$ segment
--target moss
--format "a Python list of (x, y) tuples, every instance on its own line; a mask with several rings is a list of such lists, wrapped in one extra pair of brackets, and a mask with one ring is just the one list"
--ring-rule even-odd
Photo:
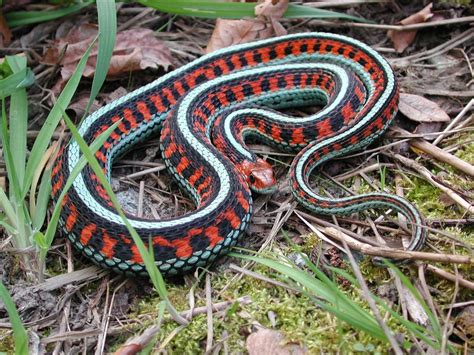
[[(236, 275), (227, 271), (212, 276), (212, 287), (216, 294), (228, 286), (219, 298), (213, 297), (214, 302), (226, 300), (232, 300), (245, 295), (251, 297), (252, 303), (244, 306), (231, 307), (224, 313), (214, 314), (214, 343), (218, 342), (224, 338), (223, 331), (227, 332), (226, 343), (231, 353), (240, 353), (244, 351), (246, 338), (253, 330), (253, 324), (260, 324), (265, 327), (277, 329), (283, 333), (288, 341), (299, 343), (307, 348), (310, 353), (322, 351), (333, 352), (353, 352), (371, 348), (371, 352), (385, 353), (389, 351), (389, 345), (365, 333), (356, 331), (327, 312), (317, 307), (313, 300), (307, 296), (292, 292), (249, 277), (243, 277), (236, 281), (231, 279)], [(205, 347), (207, 332), (206, 314), (202, 314), (193, 318), (191, 323), (177, 333), (166, 347), (167, 351), (171, 353), (183, 353), (188, 354), (202, 352)], [(169, 286), (170, 295), (178, 309), (187, 309), (187, 294), (190, 288), (183, 286)], [(149, 313), (152, 320), (156, 317), (156, 305), (161, 301), (157, 298), (152, 298), (145, 302), (141, 302), (136, 310), (137, 314)], [(168, 322), (163, 325), (159, 341), (163, 342), (178, 326), (173, 322)], [(363, 308), (369, 308), (360, 296), (357, 290), (349, 289), (344, 291)], [(279, 275), (257, 264), (253, 270), (271, 278), (278, 279)], [(198, 288), (196, 292), (198, 306), (204, 305), (204, 295), (202, 290)], [(395, 332), (404, 333), (403, 328), (396, 326), (393, 321), (388, 320)], [(270, 312), (275, 315), (275, 325), (270, 321), (269, 316)], [(386, 277), (386, 271), (380, 271), (380, 277)]]
[(455, 205), (447, 207), (441, 200), (442, 191), (428, 183), (423, 179), (414, 177), (413, 179), (414, 185), (410, 185), (406, 191), (406, 198), (417, 206), (425, 217), (432, 218), (459, 218), (462, 214)]
[(10, 330), (3, 329), (1, 330), (0, 331), (0, 353), (13, 354), (15, 349), (14, 344), (14, 339)]

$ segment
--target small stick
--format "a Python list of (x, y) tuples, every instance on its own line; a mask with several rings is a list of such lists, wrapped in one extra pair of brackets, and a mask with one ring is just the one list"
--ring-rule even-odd
[[(449, 153), (438, 147), (434, 144), (429, 143), (423, 139), (417, 138), (409, 140), (409, 143), (414, 147), (430, 155), (436, 159), (451, 165), (452, 166), (471, 176), (474, 176), (474, 166), (459, 158)], [(393, 127), (392, 130), (405, 135), (409, 135), (410, 133), (404, 129)], [(474, 103), (474, 99), (470, 101)]]
[(319, 228), (322, 232), (327, 234), (341, 242), (344, 240), (351, 248), (359, 251), (367, 255), (383, 257), (394, 259), (420, 260), (447, 263), (470, 264), (474, 264), (474, 258), (469, 256), (448, 254), (443, 254), (423, 252), (402, 250), (383, 247), (376, 247), (360, 242), (336, 229), (332, 227), (328, 227), (324, 228)]
[[(139, 336), (127, 341), (125, 345), (121, 346), (115, 353), (117, 355), (124, 355), (132, 353), (136, 353), (146, 347), (149, 342), (154, 339), (154, 338), (161, 328), (162, 323), (152, 326), (147, 329)], [(218, 312), (225, 309), (237, 301), (241, 305), (246, 305), (252, 302), (250, 296), (244, 296), (232, 301), (225, 301), (211, 305), (211, 310)], [(202, 307), (198, 307), (191, 310), (179, 313), (180, 315), (188, 319), (187, 317), (192, 317), (199, 314), (206, 313), (208, 309), (208, 305)], [(162, 319), (162, 322), (171, 320), (170, 316)], [(162, 346), (170, 340), (165, 340), (161, 346)], [(183, 326), (176, 328), (181, 330)], [(136, 351), (134, 352), (128, 352), (130, 351)]]
[(466, 16), (466, 17), (450, 19), (443, 20), (423, 23), (404, 25), (385, 25), (365, 23), (348, 22), (340, 23), (335, 23), (330, 21), (320, 20), (315, 20), (311, 21), (311, 24), (318, 24), (330, 26), (335, 27), (352, 27), (369, 28), (385, 30), (402, 31), (416, 30), (424, 28), (440, 26), (473, 22), (474, 20), (474, 16)]
[(132, 180), (152, 173), (161, 171), (167, 168), (166, 167), (164, 164), (159, 166), (147, 169), (134, 173), (127, 175), (121, 179), (125, 178), (132, 179)]
[(206, 353), (210, 352), (213, 346), (213, 317), (212, 304), (211, 287), (210, 274), (206, 273), (205, 291), (206, 295), (207, 320), (207, 334), (206, 349)]
[(435, 146), (448, 134), (446, 132), (457, 126), (459, 121), (460, 121), (471, 108), (474, 104), (474, 99), (471, 99), (469, 102), (463, 109), (448, 125), (445, 129), (445, 131), (434, 140), (432, 144)]
[(301, 292), (301, 291), (286, 284), (272, 279), (258, 273), (238, 266), (232, 263), (228, 266), (230, 270), (237, 272), (271, 284), (296, 292)]
[(458, 281), (459, 285), (468, 288), (472, 290), (474, 290), (474, 282), (465, 279), (459, 276), (454, 275), (444, 270), (428, 264), (427, 266), (426, 264), (426, 269), (443, 278), (450, 281), (454, 282)]
[(144, 180), (141, 180), (139, 184), (138, 204), (137, 213), (137, 217), (141, 218), (142, 216), (143, 218), (143, 208), (144, 192), (145, 184)]
[(399, 154), (394, 154), (387, 152), (383, 153), (396, 159), (405, 165), (416, 171), (421, 175), (432, 185), (438, 188), (444, 192), (454, 201), (467, 211), (469, 213), (474, 213), (474, 206), (468, 202), (464, 199), (458, 194), (451, 189), (441, 184), (434, 180), (431, 173), (426, 168), (414, 161)]

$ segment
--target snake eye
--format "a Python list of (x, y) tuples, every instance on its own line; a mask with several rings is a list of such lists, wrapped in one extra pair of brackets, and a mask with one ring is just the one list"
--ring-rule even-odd
[(250, 175), (249, 176), (249, 182), (252, 184), (256, 183), (255, 182), (255, 178), (252, 174)]

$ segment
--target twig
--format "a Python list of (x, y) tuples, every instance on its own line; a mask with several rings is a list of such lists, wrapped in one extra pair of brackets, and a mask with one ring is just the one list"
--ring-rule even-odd
[(330, 21), (320, 20), (315, 20), (311, 21), (311, 25), (312, 24), (324, 25), (334, 27), (351, 27), (368, 28), (385, 30), (402, 31), (416, 30), (424, 28), (457, 24), (468, 23), (474, 21), (474, 16), (469, 16), (465, 17), (436, 21), (415, 24), (403, 25), (385, 25), (365, 23), (350, 22), (336, 23)]
[[(212, 305), (212, 309), (214, 312), (218, 312), (223, 310), (225, 309), (236, 302), (237, 302), (241, 305), (246, 305), (251, 303), (252, 302), (250, 297), (248, 296), (242, 296), (244, 297), (240, 297), (233, 301), (227, 301), (216, 303)], [(207, 306), (200, 306), (202, 307), (197, 307), (191, 310), (180, 312), (180, 315), (185, 318), (189, 320), (189, 317), (194, 317), (194, 316), (199, 314), (206, 313), (208, 308)], [(167, 318), (164, 319), (167, 320)]]
[(459, 289), (459, 274), (457, 265), (453, 265), (453, 266), (455, 270), (455, 286), (453, 294), (451, 303), (445, 318), (444, 323), (442, 338), (441, 350), (443, 355), (447, 353), (447, 348), (446, 350), (448, 339), (448, 327), (450, 324), (449, 319), (451, 318), (452, 310), (453, 310), (452, 306), (455, 302), (458, 295)]
[(206, 272), (206, 284), (205, 289), (206, 297), (207, 319), (207, 333), (206, 350), (206, 354), (208, 354), (211, 350), (213, 346), (213, 319), (212, 302), (211, 287), (210, 274)]
[(144, 196), (145, 182), (144, 180), (140, 180), (139, 186), (138, 203), (137, 213), (137, 217), (142, 218), (143, 216), (143, 206)]
[[(461, 111), (448, 125), (445, 129), (445, 132), (450, 131), (452, 128), (457, 126), (459, 122), (472, 107), (474, 104), (474, 99), (471, 99), (469, 102)], [(447, 134), (447, 133), (443, 133), (437, 137), (432, 143), (435, 147)]]
[(434, 56), (439, 55), (445, 52), (458, 46), (474, 37), (474, 29), (471, 28), (467, 30), (445, 42), (435, 47), (428, 50), (424, 51), (411, 55), (400, 58), (396, 58), (389, 60), (392, 63), (414, 62), (426, 60)]
[(420, 260), (447, 263), (470, 264), (474, 264), (474, 258), (468, 256), (460, 255), (444, 254), (410, 251), (396, 249), (383, 247), (375, 247), (358, 241), (339, 230), (331, 227), (318, 228), (324, 233), (341, 242), (344, 240), (352, 249), (357, 250), (367, 255), (374, 256), (384, 257), (397, 260)]
[(151, 173), (158, 172), (166, 169), (166, 167), (163, 163), (162, 165), (155, 167), (147, 169), (134, 173), (127, 175), (121, 178), (122, 179), (128, 178), (129, 179), (135, 179)]
[(88, 281), (93, 281), (98, 279), (109, 273), (109, 271), (95, 266), (91, 266), (84, 269), (78, 270), (67, 274), (63, 274), (52, 277), (48, 279), (44, 282), (40, 284), (31, 287), (32, 290), (37, 291), (37, 290), (50, 291), (63, 287), (69, 284), (74, 283)]
[(467, 211), (469, 213), (474, 213), (474, 206), (465, 200), (458, 194), (451, 189), (441, 184), (434, 180), (431, 173), (423, 166), (414, 161), (399, 154), (393, 154), (389, 152), (385, 152), (385, 154), (401, 162), (402, 164), (407, 166), (416, 171), (420, 174), (432, 185), (438, 188), (444, 192), (454, 201)]
[(91, 337), (99, 335), (101, 333), (101, 329), (85, 329), (87, 330), (75, 331), (69, 331), (62, 333), (56, 334), (42, 339), (40, 343), (47, 344), (59, 341), (72, 340), (82, 339), (87, 337)]
[[(430, 155), (438, 160), (449, 164), (454, 167), (471, 176), (474, 176), (474, 166), (461, 159), (460, 159), (453, 155), (448, 153), (447, 152), (424, 140), (419, 138), (412, 139), (408, 142), (414, 147)], [(409, 132), (401, 128), (395, 127), (391, 128), (396, 132), (401, 133), (405, 135), (409, 135)], [(474, 102), (474, 99), (470, 101)]]
[[(162, 323), (168, 321), (173, 320), (169, 317), (164, 317), (161, 322), (148, 328), (139, 336), (127, 341), (115, 354), (118, 355), (132, 354), (142, 350), (157, 335), (161, 328)], [(214, 304), (211, 303), (211, 312), (218, 312), (225, 309), (237, 301), (241, 305), (246, 305), (252, 302), (250, 296), (244, 296), (232, 301), (227, 301)], [(184, 317), (192, 317), (199, 314), (206, 313), (210, 307), (206, 306), (195, 308), (191, 310), (179, 313)], [(172, 334), (163, 341), (160, 347), (164, 347), (175, 334), (181, 330), (184, 326), (180, 326), (173, 331)]]
[[(357, 280), (363, 292), (364, 297), (368, 303), (371, 310), (380, 326), (384, 332), (393, 349), (395, 354), (399, 355), (403, 355), (403, 351), (402, 351), (391, 330), (383, 320), (375, 302), (355, 259), (345, 239), (342, 239), (342, 242), (347, 252), (348, 257), (353, 270)], [(334, 216), (334, 223), (338, 223)]]
[(258, 273), (238, 266), (232, 263), (228, 266), (230, 270), (240, 273), (271, 284), (296, 292), (301, 292), (301, 291), (286, 284), (272, 279)]
[(430, 271), (438, 276), (450, 281), (454, 282), (458, 281), (459, 285), (468, 288), (472, 290), (474, 290), (474, 282), (465, 279), (458, 275), (458, 276), (452, 274), (442, 269), (436, 267), (432, 265), (427, 264), (426, 266), (426, 270)]

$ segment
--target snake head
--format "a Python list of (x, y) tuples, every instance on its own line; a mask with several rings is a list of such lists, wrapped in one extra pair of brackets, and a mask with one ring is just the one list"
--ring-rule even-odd
[(257, 158), (256, 162), (245, 160), (241, 165), (241, 169), (246, 178), (248, 184), (251, 189), (255, 192), (265, 194), (272, 193), (276, 188), (276, 180), (274, 176), (273, 170), (270, 164), (261, 158)]

